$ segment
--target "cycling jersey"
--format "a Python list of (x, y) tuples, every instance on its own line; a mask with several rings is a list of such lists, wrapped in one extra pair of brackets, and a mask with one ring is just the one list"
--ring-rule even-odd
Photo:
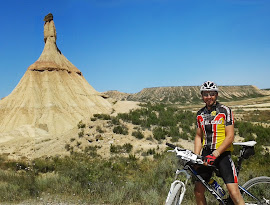
[[(233, 114), (232, 113), (231, 109), (226, 106), (216, 102), (216, 104), (211, 107), (211, 110), (208, 110), (206, 106), (199, 110), (197, 114), (197, 127), (202, 129), (204, 134), (203, 142), (203, 146), (207, 148), (212, 150), (216, 149), (221, 145), (225, 138), (225, 128), (226, 126), (234, 124)], [(224, 151), (233, 151), (233, 146), (232, 144)]]

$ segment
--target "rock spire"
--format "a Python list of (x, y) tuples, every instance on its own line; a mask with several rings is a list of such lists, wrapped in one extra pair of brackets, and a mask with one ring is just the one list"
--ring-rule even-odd
[[(52, 135), (59, 135), (75, 127), (80, 120), (88, 119), (95, 113), (111, 113), (111, 104), (105, 99), (89, 84), (83, 76), (80, 70), (73, 65), (60, 51), (56, 44), (56, 31), (52, 13), (44, 17), (44, 39), (45, 45), (42, 53), (36, 62), (29, 66), (22, 78), (11, 94), (0, 101), (0, 133), (7, 132), (17, 129), (23, 126), (31, 126), (37, 129), (41, 129)], [(0, 140), (1, 143), (1, 135)]]

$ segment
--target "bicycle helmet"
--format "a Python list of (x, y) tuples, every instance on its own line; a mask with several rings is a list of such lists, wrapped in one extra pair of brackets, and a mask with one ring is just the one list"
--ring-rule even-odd
[(204, 91), (214, 91), (218, 92), (218, 88), (216, 84), (214, 82), (210, 81), (207, 81), (202, 84), (200, 89), (201, 93)]

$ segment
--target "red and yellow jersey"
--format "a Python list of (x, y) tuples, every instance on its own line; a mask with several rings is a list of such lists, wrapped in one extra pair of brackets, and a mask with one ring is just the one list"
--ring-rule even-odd
[[(217, 102), (216, 105), (212, 106), (211, 110), (209, 110), (205, 107), (199, 110), (197, 114), (197, 127), (202, 129), (204, 134), (203, 142), (202, 142), (204, 147), (208, 147), (210, 149), (217, 149), (222, 143), (225, 139), (225, 127), (229, 125), (233, 125), (234, 121), (233, 114), (230, 108)], [(233, 145), (232, 145), (225, 150), (227, 151), (233, 151)]]

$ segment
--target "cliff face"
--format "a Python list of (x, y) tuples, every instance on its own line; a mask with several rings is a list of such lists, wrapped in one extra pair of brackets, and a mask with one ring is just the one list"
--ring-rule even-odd
[[(201, 102), (200, 87), (198, 86), (176, 86), (174, 87), (160, 87), (146, 88), (139, 92), (134, 94), (126, 94), (115, 91), (111, 91), (105, 92), (108, 96), (122, 100), (128, 100), (133, 101), (146, 102), (150, 101), (152, 102), (175, 103), (194, 103)], [(261, 90), (256, 87), (251, 85), (245, 86), (219, 86), (219, 99), (223, 101), (236, 100), (244, 99), (263, 96), (270, 95), (270, 91)]]

